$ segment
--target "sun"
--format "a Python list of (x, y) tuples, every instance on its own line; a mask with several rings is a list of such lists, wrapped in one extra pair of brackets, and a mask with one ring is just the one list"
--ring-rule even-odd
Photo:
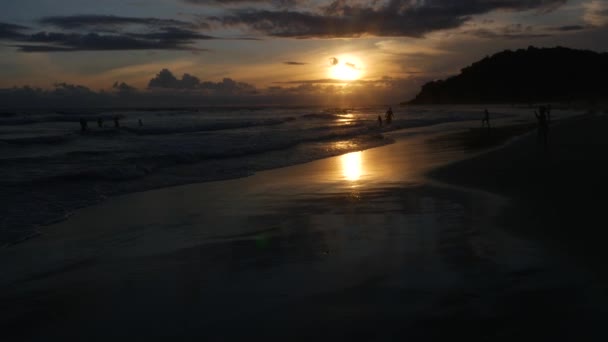
[(330, 78), (345, 81), (351, 81), (360, 79), (363, 75), (363, 64), (360, 59), (353, 56), (347, 55), (330, 58), (329, 76)]

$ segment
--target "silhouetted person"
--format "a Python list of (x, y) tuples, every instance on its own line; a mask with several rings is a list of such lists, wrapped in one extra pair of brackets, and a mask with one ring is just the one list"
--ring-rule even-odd
[(143, 126), (143, 122), (141, 118), (139, 120), (138, 118), (138, 123), (141, 128)]
[(80, 118), (80, 120), (81, 132), (83, 132), (87, 131), (88, 127), (87, 121), (84, 118)]
[(484, 116), (482, 120), (482, 129), (485, 126), (487, 126), (488, 129), (490, 129), (490, 121), (489, 112), (486, 108), (484, 111)]
[(537, 140), (538, 138), (539, 143), (542, 143), (544, 148), (548, 147), (547, 146), (548, 134), (548, 127), (547, 110), (545, 106), (540, 106), (538, 111), (539, 112), (535, 111), (535, 115), (537, 119), (538, 123), (538, 135)]
[(392, 120), (394, 113), (393, 115), (392, 107), (389, 106), (389, 108), (386, 112), (385, 117), (387, 125), (390, 124), (391, 124)]
[(114, 116), (113, 119), (115, 128), (119, 128), (120, 127), (119, 118), (118, 116)]
[(378, 126), (381, 127), (382, 127), (382, 119), (381, 115), (378, 115), (377, 122), (378, 122)]
[(103, 120), (102, 118), (98, 118), (97, 123), (99, 128), (103, 128)]

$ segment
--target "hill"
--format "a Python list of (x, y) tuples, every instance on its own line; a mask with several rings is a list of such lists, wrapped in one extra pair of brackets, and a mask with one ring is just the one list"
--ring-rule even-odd
[(563, 47), (547, 48), (530, 47), (516, 51), (506, 50), (485, 58), (461, 70), (461, 74), (442, 80), (433, 81), (424, 85), (420, 93), (406, 104), (454, 104), (477, 103), (527, 103), (543, 101), (560, 102), (583, 101), (593, 102), (608, 99), (608, 53), (601, 53), (585, 50), (577, 50)]

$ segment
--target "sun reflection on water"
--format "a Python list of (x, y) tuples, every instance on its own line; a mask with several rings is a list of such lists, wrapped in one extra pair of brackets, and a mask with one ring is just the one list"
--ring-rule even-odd
[(362, 152), (360, 151), (358, 152), (354, 152), (346, 154), (341, 156), (341, 160), (342, 164), (343, 174), (346, 179), (350, 181), (355, 181), (359, 180), (362, 174)]

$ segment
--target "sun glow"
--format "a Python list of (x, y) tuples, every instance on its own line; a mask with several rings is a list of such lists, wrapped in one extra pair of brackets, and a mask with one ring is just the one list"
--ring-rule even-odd
[(354, 152), (346, 154), (341, 156), (343, 174), (346, 179), (350, 181), (355, 181), (360, 179), (362, 172), (362, 160), (361, 156), (362, 152)]
[(351, 81), (359, 79), (363, 76), (363, 64), (360, 59), (349, 55), (343, 55), (345, 56), (331, 57), (330, 60), (329, 77), (335, 79), (345, 81)]

